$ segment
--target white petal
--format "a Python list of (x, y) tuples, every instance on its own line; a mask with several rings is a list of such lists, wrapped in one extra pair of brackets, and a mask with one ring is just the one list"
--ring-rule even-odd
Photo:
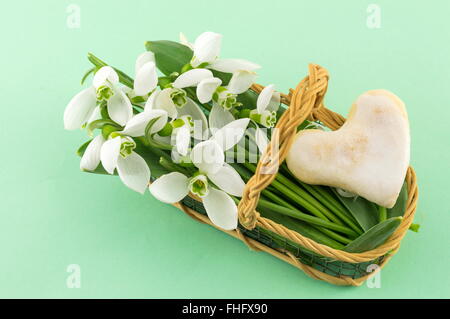
[(228, 73), (234, 73), (234, 72), (243, 70), (248, 71), (254, 71), (260, 68), (260, 66), (252, 62), (240, 59), (220, 59), (215, 61), (209, 66), (208, 67), (215, 70)]
[(179, 37), (180, 43), (188, 47), (192, 50), (193, 50), (193, 46), (188, 40), (184, 33), (180, 32), (179, 35)]
[(88, 124), (96, 120), (102, 119), (101, 118), (101, 114), (100, 107), (96, 106), (89, 117), (88, 121), (87, 119), (87, 124)]
[(265, 109), (271, 112), (273, 111), (277, 112), (280, 106), (281, 101), (281, 97), (279, 92), (275, 91), (273, 94), (268, 106)]
[(208, 131), (208, 124), (207, 119), (204, 113), (201, 109), (196, 102), (189, 98), (187, 98), (187, 103), (183, 107), (178, 109), (178, 116), (189, 115), (191, 116), (194, 122), (194, 133), (193, 135), (195, 139), (201, 140), (205, 139)]
[(170, 118), (174, 118), (177, 117), (178, 111), (176, 106), (173, 102), (170, 96), (173, 90), (172, 88), (166, 88), (159, 93), (155, 100), (154, 106), (153, 109), (160, 109), (165, 110)]
[(190, 155), (192, 163), (203, 173), (208, 174), (214, 174), (223, 166), (225, 158), (223, 151), (219, 144), (212, 140), (208, 140), (199, 143), (193, 147)]
[(203, 204), (210, 220), (217, 226), (223, 229), (228, 230), (232, 230), (237, 228), (237, 223), (238, 219), (237, 208), (236, 204), (230, 196), (224, 192), (211, 187), (207, 196), (203, 198)]
[(79, 129), (85, 123), (86, 123), (93, 111), (96, 106), (96, 92), (94, 87), (90, 87), (80, 92), (71, 99), (66, 108), (64, 114), (64, 125), (65, 129), (70, 130)]
[(178, 172), (173, 172), (168, 174), (163, 175), (154, 181), (149, 187), (151, 194), (157, 199), (163, 202), (168, 203), (174, 203), (178, 202), (188, 195), (188, 177)]
[(246, 92), (251, 86), (255, 81), (257, 75), (255, 72), (249, 71), (238, 71), (234, 72), (232, 77), (229, 83), (227, 88), (231, 93), (236, 94), (240, 94)]
[(225, 163), (220, 170), (213, 174), (207, 174), (208, 177), (217, 187), (231, 195), (241, 197), (244, 191), (245, 183), (241, 177), (235, 169), (229, 165)]
[(211, 111), (209, 115), (209, 125), (210, 129), (214, 132), (235, 120), (234, 116), (227, 110), (222, 107), (216, 103), (213, 103), (213, 106)]
[(154, 109), (156, 104), (156, 100), (161, 91), (158, 87), (148, 98), (145, 104), (144, 108), (144, 112)]
[(190, 131), (189, 126), (185, 125), (177, 129), (176, 136), (176, 145), (178, 153), (182, 155), (183, 156), (187, 155), (189, 149), (190, 143)]
[(212, 32), (205, 32), (200, 35), (196, 38), (194, 45), (194, 55), (196, 59), (196, 65), (192, 65), (195, 67), (202, 63), (207, 62), (209, 63), (215, 60), (218, 56), (220, 52), (222, 35)]
[(135, 191), (140, 193), (144, 193), (147, 187), (150, 180), (150, 170), (146, 162), (141, 156), (134, 152), (133, 152), (125, 158), (121, 156), (118, 157), (117, 168), (118, 174), (124, 184), (131, 189)]
[(116, 138), (110, 139), (103, 143), (100, 154), (100, 158), (103, 166), (109, 174), (113, 174), (115, 169), (117, 165), (118, 158), (120, 155), (121, 141), (121, 137), (117, 136)]
[(146, 51), (138, 56), (135, 63), (135, 74), (138, 74), (138, 72), (142, 66), (143, 66), (148, 62), (154, 62), (155, 64), (155, 58), (154, 53), (150, 51)]
[(260, 93), (257, 100), (257, 113), (262, 114), (269, 104), (272, 98), (274, 91), (274, 86), (275, 85), (271, 84), (267, 86), (260, 92)]
[(269, 143), (269, 139), (268, 139), (266, 134), (263, 130), (258, 127), (255, 132), (255, 141), (259, 150), (261, 154), (266, 150), (267, 146)]
[(155, 133), (160, 131), (166, 124), (168, 119), (167, 113), (163, 110), (149, 110), (151, 111), (142, 112), (133, 116), (127, 123), (122, 133), (129, 136), (135, 137), (144, 136), (146, 127), (149, 122), (153, 119), (160, 117), (152, 126), (151, 133)]
[(86, 149), (81, 160), (80, 165), (80, 169), (82, 170), (91, 171), (95, 170), (98, 166), (100, 162), (100, 154), (102, 146), (105, 141), (105, 140), (101, 134), (97, 136), (89, 143), (89, 144)]
[(215, 91), (221, 84), (223, 82), (218, 78), (213, 78), (215, 77), (211, 78), (203, 79), (198, 85), (196, 91), (197, 97), (201, 103), (206, 103), (210, 102)]
[(171, 143), (171, 136), (161, 136), (158, 134), (156, 134), (152, 137), (154, 141), (159, 142), (161, 143), (170, 145)]
[(177, 78), (173, 83), (173, 87), (177, 88), (181, 88), (197, 86), (202, 80), (213, 77), (213, 75), (211, 71), (207, 69), (193, 69), (183, 73), (179, 76)]
[(101, 68), (95, 73), (93, 80), (93, 85), (96, 89), (101, 86), (107, 84), (113, 84), (113, 85), (119, 82), (119, 78), (117, 73), (116, 72), (112, 67), (108, 66), (105, 66)]
[(136, 75), (136, 79), (134, 81), (134, 91), (137, 96), (143, 96), (149, 93), (156, 88), (158, 81), (158, 77), (156, 71), (156, 66), (154, 62), (147, 62), (140, 68)]
[(214, 133), (212, 139), (218, 143), (222, 148), (225, 151), (231, 148), (235, 145), (241, 140), (244, 135), (249, 122), (249, 118), (241, 118), (243, 119), (236, 120), (226, 125)]
[(107, 107), (108, 113), (111, 119), (115, 122), (122, 126), (126, 124), (133, 115), (133, 110), (132, 105), (129, 99), (123, 91), (115, 89), (112, 97), (108, 99), (107, 103)]
[[(190, 157), (188, 156), (183, 156), (177, 152), (177, 151), (174, 147), (171, 152), (171, 159), (173, 162), (178, 164), (179, 163), (186, 162), (190, 161)], [(187, 160), (189, 161), (186, 161)]]

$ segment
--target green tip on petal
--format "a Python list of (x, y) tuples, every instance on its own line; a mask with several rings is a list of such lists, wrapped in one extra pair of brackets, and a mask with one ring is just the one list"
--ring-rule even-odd
[(124, 138), (121, 145), (120, 150), (120, 155), (124, 158), (128, 157), (133, 151), (136, 147), (136, 143), (130, 138)]
[(114, 92), (109, 86), (103, 85), (99, 87), (98, 88), (96, 91), (97, 99), (99, 101), (106, 101), (114, 95)]
[(208, 181), (206, 176), (201, 174), (191, 178), (189, 182), (189, 191), (194, 194), (200, 197), (204, 197), (208, 195), (209, 191), (208, 186)]
[(187, 102), (187, 96), (186, 92), (183, 89), (173, 88), (172, 92), (170, 93), (170, 97), (175, 105), (180, 108), (184, 106)]

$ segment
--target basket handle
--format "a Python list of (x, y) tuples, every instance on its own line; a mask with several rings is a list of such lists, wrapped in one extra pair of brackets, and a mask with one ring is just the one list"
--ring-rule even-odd
[(280, 164), (284, 161), (295, 138), (298, 126), (309, 117), (315, 118), (321, 112), (323, 99), (327, 89), (328, 81), (328, 71), (320, 66), (315, 64), (309, 64), (309, 74), (300, 82), (292, 93), (288, 110), (286, 110), (280, 118), (273, 132), (271, 141), (259, 161), (254, 176), (247, 182), (241, 199), (238, 208), (239, 221), (242, 226), (250, 230), (255, 227), (259, 217), (256, 207), (262, 190), (269, 186), (275, 178)]

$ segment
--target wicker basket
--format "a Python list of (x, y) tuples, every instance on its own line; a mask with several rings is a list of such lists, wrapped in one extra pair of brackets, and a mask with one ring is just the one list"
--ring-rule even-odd
[[(307, 119), (320, 121), (330, 129), (335, 130), (342, 126), (345, 120), (342, 116), (325, 108), (322, 102), (327, 89), (328, 79), (328, 72), (323, 68), (312, 63), (309, 67), (309, 75), (302, 80), (294, 90), (290, 90), (289, 95), (282, 95), (281, 102), (289, 107), (283, 114), (279, 120), (272, 141), (278, 142), (269, 144), (258, 164), (255, 174), (248, 182), (238, 208), (240, 226), (235, 231), (224, 231), (241, 240), (253, 250), (264, 251), (297, 267), (313, 278), (322, 280), (333, 284), (358, 286), (383, 267), (399, 248), (401, 242), (413, 220), (418, 198), (418, 189), (414, 170), (410, 166), (407, 172), (406, 180), (408, 188), (408, 195), (407, 206), (401, 224), (385, 243), (375, 249), (361, 253), (351, 253), (334, 249), (316, 242), (267, 218), (261, 217), (255, 209), (261, 192), (265, 188), (274, 180), (276, 174), (261, 174), (262, 168), (278, 170), (279, 163), (283, 162), (295, 137), (298, 125)], [(188, 196), (181, 202), (175, 205), (197, 220), (215, 227), (207, 217), (200, 199)], [(368, 273), (368, 266), (373, 264), (378, 265), (375, 271)], [(264, 87), (255, 85), (251, 88), (258, 94)], [(277, 160), (272, 160), (272, 155), (277, 151)], [(267, 231), (262, 232), (261, 229), (269, 230), (274, 236), (268, 235)]]

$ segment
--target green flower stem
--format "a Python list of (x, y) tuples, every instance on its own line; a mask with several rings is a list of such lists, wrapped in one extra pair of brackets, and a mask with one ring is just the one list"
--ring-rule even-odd
[[(311, 225), (311, 228), (302, 230), (307, 234), (307, 236), (315, 241), (336, 249), (343, 249), (345, 246), (341, 243), (336, 241), (320, 232)], [(299, 245), (284, 237), (265, 229), (261, 227), (256, 227), (261, 231), (271, 237), (279, 246), (287, 249), (285, 243), (288, 242), (294, 247), (296, 247), (301, 250), (310, 251), (307, 249)], [(266, 207), (261, 206), (263, 205), (258, 205), (258, 210), (263, 213), (267, 210), (276, 212), (276, 210)], [(237, 205), (239, 204), (239, 200), (235, 197), (231, 196)], [(270, 202), (263, 199), (259, 199), (269, 203)], [(277, 206), (277, 205), (272, 203), (273, 205)], [(304, 214), (308, 217), (309, 215)]]
[[(134, 80), (129, 76), (122, 71), (113, 67), (113, 68), (117, 73), (119, 77), (119, 81), (123, 84), (130, 88), (133, 88), (134, 84)], [(92, 64), (98, 68), (104, 67), (110, 65), (108, 64), (97, 57), (93, 54), (92, 53), (88, 53), (88, 59)]]
[(145, 145), (148, 150), (159, 157), (163, 157), (169, 161), (172, 161), (171, 157), (167, 152), (162, 149), (153, 147), (151, 145), (145, 137), (139, 137), (135, 139), (137, 139), (144, 145)]
[(186, 176), (190, 176), (190, 173), (179, 165), (177, 165), (171, 161), (167, 160), (165, 157), (161, 157), (159, 161), (160, 165), (168, 170), (173, 172), (175, 171), (183, 174)]
[[(278, 173), (276, 179), (272, 183), (273, 186), (285, 195), (306, 209), (317, 217), (327, 221), (333, 220), (336, 224), (343, 226), (342, 222), (340, 222), (336, 217), (330, 218), (330, 214), (327, 210), (319, 209), (317, 206), (317, 204), (321, 205), (312, 197), (308, 194), (302, 189), (298, 187), (292, 187), (292, 185), (289, 186), (284, 183), (281, 182), (279, 177), (281, 173)], [(257, 167), (252, 164), (248, 163), (244, 163), (245, 168), (246, 167), (254, 173)], [(337, 222), (335, 220), (339, 221)]]
[(352, 236), (358, 237), (359, 234), (349, 228), (345, 226), (338, 225), (329, 221), (324, 220), (320, 218), (313, 216), (288, 208), (280, 206), (279, 205), (261, 198), (258, 203), (258, 207), (270, 209), (281, 214), (295, 218), (304, 221), (313, 225), (321, 226), (330, 229), (338, 231), (338, 232)]
[[(296, 211), (300, 213), (302, 213), (301, 211), (294, 206), (289, 203), (271, 192), (267, 190), (263, 190), (261, 195), (263, 195), (274, 202), (275, 202), (287, 208), (289, 208)], [(323, 227), (317, 226), (312, 226), (324, 234), (331, 238), (340, 242), (344, 244), (349, 244), (352, 240), (338, 234), (333, 231)]]
[(148, 145), (150, 148), (161, 149), (167, 150), (169, 151), (173, 149), (173, 146), (168, 144), (161, 143), (156, 141), (149, 135), (149, 138), (147, 139)]
[(386, 220), (387, 218), (387, 211), (385, 207), (379, 206), (378, 205), (379, 217), (379, 221), (380, 223)]
[[(344, 225), (346, 224), (356, 232), (359, 234), (363, 233), (362, 229), (344, 213), (337, 209), (332, 205), (328, 205), (328, 210), (322, 204), (326, 205), (328, 203), (326, 199), (320, 197), (316, 199), (308, 194), (307, 195), (303, 195), (307, 200), (320, 209), (320, 211), (324, 213), (329, 218), (334, 222), (339, 225)], [(285, 175), (278, 174), (277, 179), (282, 181), (282, 183), (286, 185), (297, 193), (304, 194), (300, 192), (301, 188), (299, 187), (284, 176)], [(310, 185), (308, 185), (308, 189), (314, 190), (317, 188)]]
[[(340, 225), (345, 225), (341, 220), (342, 220), (349, 226), (358, 233), (361, 234), (363, 233), (362, 229), (353, 221), (347, 215), (347, 214), (338, 209), (336, 209), (334, 205), (330, 205), (326, 198), (319, 195), (321, 194), (315, 190), (321, 187), (320, 186), (316, 187), (303, 183), (302, 182), (302, 186), (306, 185), (306, 190), (310, 190), (311, 194), (319, 194), (318, 200), (310, 195), (297, 185), (286, 177), (280, 172), (277, 175), (276, 179), (304, 198), (310, 203), (316, 207), (332, 221)], [(322, 204), (328, 207), (328, 209), (323, 206)], [(253, 167), (256, 171), (256, 168), (253, 164)]]
[[(311, 251), (304, 247), (276, 233), (270, 231), (262, 227), (257, 227), (258, 230), (267, 235), (271, 237), (274, 242), (281, 247), (285, 249), (289, 250), (295, 254), (297, 249), (311, 253)], [(341, 243), (327, 237), (321, 233), (317, 231), (312, 225), (311, 228), (305, 231), (307, 237), (312, 239), (317, 242), (328, 246), (332, 248), (341, 250), (346, 247)], [(296, 248), (291, 250), (286, 244), (287, 242), (291, 246)], [(261, 210), (263, 213), (264, 209)]]
[(83, 85), (85, 81), (90, 74), (95, 72), (96, 68), (94, 67), (93, 67), (87, 71), (83, 76), (81, 81), (81, 85)]
[(323, 227), (313, 226), (311, 226), (317, 229), (321, 232), (335, 240), (345, 245), (351, 243), (353, 240), (354, 239), (358, 237), (354, 237), (351, 239), (336, 233), (333, 231)]
[(337, 210), (338, 210), (349, 219), (355, 223), (357, 223), (353, 216), (349, 213), (347, 209), (336, 199), (327, 191), (322, 187), (320, 186), (316, 186), (312, 187), (312, 186), (299, 181), (299, 182), (304, 188), (310, 187), (313, 192), (315, 191), (320, 198), (323, 198), (324, 201), (328, 203), (332, 206)]
[[(336, 212), (331, 211), (326, 208), (318, 201), (308, 193), (287, 178), (280, 172), (278, 172), (276, 178), (272, 183), (274, 187), (279, 189), (282, 193), (287, 195), (291, 197), (296, 202), (308, 210), (316, 216), (322, 218), (326, 220), (330, 220), (338, 224), (343, 226), (344, 224), (339, 218), (335, 216)], [(244, 165), (254, 173), (256, 170), (256, 166), (250, 163), (244, 163)], [(352, 227), (355, 231), (360, 232), (359, 228), (353, 223)], [(286, 187), (281, 186), (278, 182), (286, 186)], [(338, 212), (337, 215), (343, 215)], [(249, 152), (245, 148), (244, 151)], [(288, 187), (289, 190), (285, 188)]]
[[(283, 206), (294, 210), (298, 210), (298, 209), (266, 188), (265, 190), (262, 191), (262, 195), (279, 204)], [(352, 240), (338, 234), (333, 231), (323, 227), (315, 227), (320, 231), (331, 238), (345, 244), (349, 244)], [(251, 177), (251, 173), (244, 168), (238, 165), (232, 165), (238, 172), (242, 176), (245, 181), (248, 181)]]
[(329, 210), (327, 209), (318, 201), (312, 196), (297, 185), (280, 173), (278, 173), (276, 177), (276, 179), (289, 188), (295, 192), (299, 194), (318, 209), (324, 214), (331, 220), (337, 224), (341, 225), (345, 224)]
[(326, 206), (332, 211), (342, 220), (349, 226), (356, 231), (362, 234), (363, 231), (353, 219), (347, 215), (347, 212), (336, 207), (328, 198), (324, 196), (320, 186), (315, 187), (301, 182), (299, 184), (301, 185), (316, 198), (322, 203)]
[[(287, 167), (285, 162), (281, 167), (282, 171), (286, 173), (290, 176), (294, 178), (295, 181), (303, 187), (325, 205), (331, 209), (329, 206), (333, 206), (334, 209), (339, 210), (341, 214), (345, 215), (349, 219), (350, 219), (355, 223), (357, 223), (353, 216), (349, 213), (345, 207), (327, 191), (323, 187), (316, 185), (314, 186), (304, 183), (297, 179)], [(347, 219), (342, 219), (345, 221)]]

